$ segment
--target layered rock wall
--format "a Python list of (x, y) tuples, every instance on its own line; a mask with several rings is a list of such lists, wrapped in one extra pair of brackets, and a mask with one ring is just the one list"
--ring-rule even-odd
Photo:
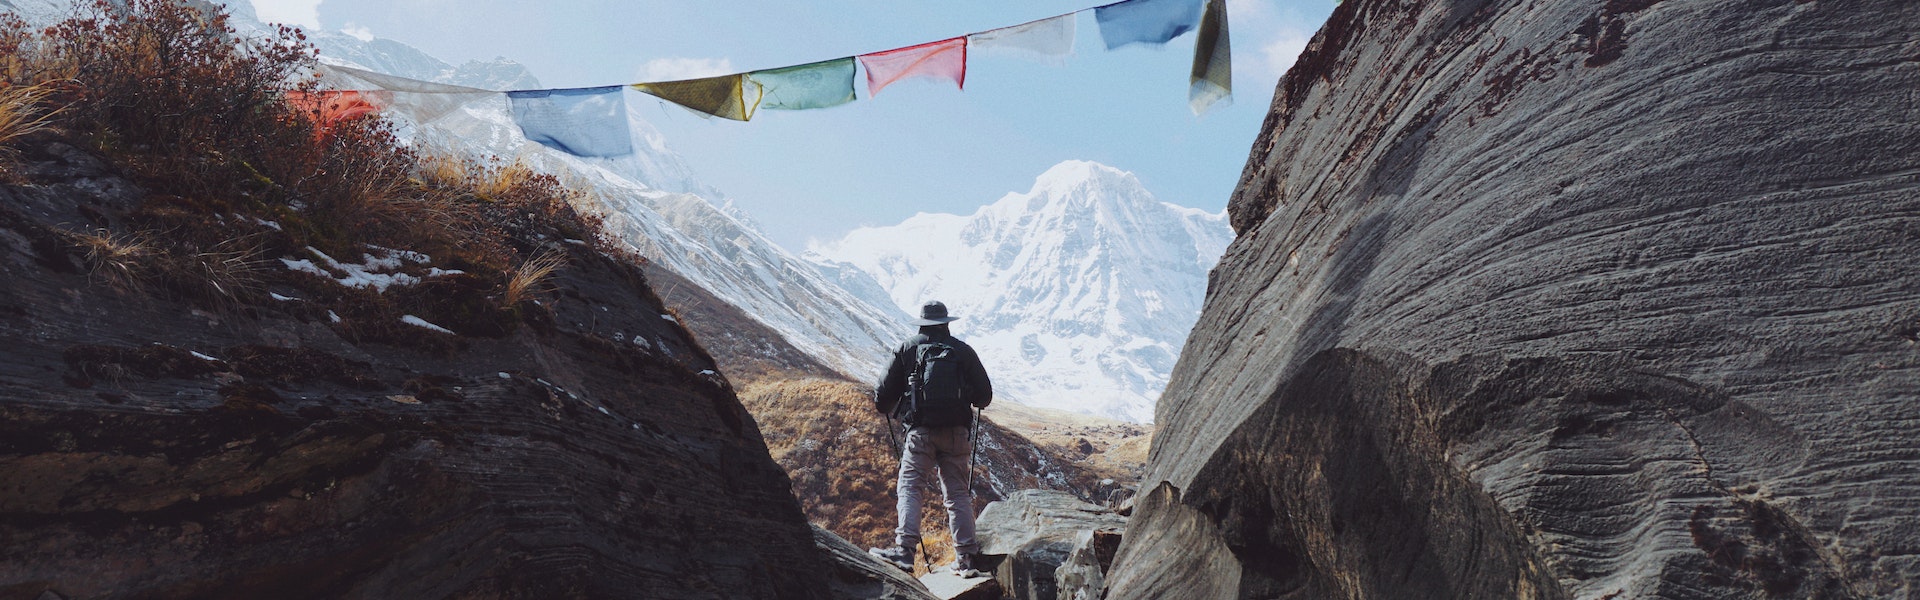
[[(407, 332), (394, 343), (358, 343), (316, 296), (333, 290), (330, 278), (297, 290), (282, 283), (217, 310), (112, 283), (86, 266), (72, 236), (116, 223), (146, 195), (94, 158), (58, 142), (28, 149), (23, 170), (33, 182), (0, 187), (0, 445), (0, 597), (133, 598), (831, 598), (826, 559), (753, 421), (708, 356), (665, 312), (638, 268), (578, 245), (558, 245), (569, 257), (515, 329), (465, 337), (394, 322)], [(240, 226), (239, 215), (206, 216)], [(282, 269), (269, 255), (258, 269)]]
[(1417, 2), (1352, 0), (1340, 6), (1281, 84), (1229, 210), (1238, 236), (1212, 277), (1206, 306), (1155, 415), (1159, 427), (1142, 498), (1110, 580), (1110, 597), (1589, 598), (1905, 597), (1920, 592), (1920, 537), (1910, 517), (1920, 502), (1920, 265), (1911, 259), (1920, 231), (1920, 4), (1900, 1), (1614, 0)]

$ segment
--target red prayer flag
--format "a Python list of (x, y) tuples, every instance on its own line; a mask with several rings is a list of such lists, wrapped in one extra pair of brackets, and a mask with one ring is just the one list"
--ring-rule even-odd
[(342, 121), (378, 112), (390, 103), (390, 93), (375, 91), (328, 90), (311, 92), (289, 91), (284, 94), (287, 102), (298, 110), (312, 118), (322, 129)]
[(950, 79), (963, 90), (966, 67), (967, 42), (965, 36), (864, 55), (857, 57), (865, 69), (870, 96), (876, 95), (880, 90), (897, 81), (912, 77), (933, 77)]

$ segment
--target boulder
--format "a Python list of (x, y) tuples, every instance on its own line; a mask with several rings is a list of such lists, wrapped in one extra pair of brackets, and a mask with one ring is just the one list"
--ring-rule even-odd
[(1112, 564), (1122, 537), (1121, 531), (1106, 529), (1082, 530), (1075, 538), (1072, 546), (1063, 562), (1055, 571), (1056, 597), (1065, 600), (1096, 600), (1102, 597), (1105, 587), (1105, 574)]
[(949, 569), (939, 569), (920, 577), (919, 581), (939, 600), (999, 600), (1003, 598), (1002, 587), (996, 579), (984, 574), (973, 577), (965, 577)]
[(1091, 532), (1105, 532), (1100, 539), (1116, 536), (1125, 529), (1125, 519), (1102, 507), (1084, 502), (1069, 494), (1048, 490), (1020, 490), (988, 506), (978, 518), (978, 536), (983, 554), (1005, 557), (993, 568), (994, 576), (1011, 597), (1023, 600), (1051, 600), (1060, 596), (1055, 571), (1066, 563), (1084, 534)]
[(1339, 6), (1280, 84), (1228, 211), (1238, 235), (1211, 277), (1206, 305), (1156, 411), (1157, 435), (1127, 535), (1108, 579), (1108, 598), (1884, 598), (1920, 595), (1920, 534), (1910, 508), (1920, 504), (1920, 293), (1920, 179), (1919, 12), (1910, 1), (1664, 0), (1451, 1), (1348, 0)]
[(812, 527), (815, 544), (822, 550), (832, 572), (828, 580), (834, 598), (841, 600), (938, 600), (946, 597), (933, 594), (926, 586), (897, 567), (875, 557), (830, 531), (816, 525)]

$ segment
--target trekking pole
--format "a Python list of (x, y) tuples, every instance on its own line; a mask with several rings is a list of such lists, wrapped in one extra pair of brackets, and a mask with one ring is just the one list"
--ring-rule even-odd
[(902, 451), (898, 441), (894, 435), (893, 418), (889, 415), (885, 417), (885, 427), (888, 434), (889, 442), (893, 455), (896, 459), (896, 464), (895, 475), (897, 476), (902, 459), (901, 455)]
[(974, 409), (973, 420), (969, 433), (969, 454), (968, 477), (967, 491), (971, 495), (973, 488), (973, 479), (977, 454), (977, 448), (978, 430), (981, 410), (977, 407)]

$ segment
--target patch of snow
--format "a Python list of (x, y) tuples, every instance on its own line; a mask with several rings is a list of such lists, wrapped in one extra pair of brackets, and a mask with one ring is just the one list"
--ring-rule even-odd
[(320, 268), (311, 261), (306, 259), (294, 260), (285, 258), (281, 258), (287, 269), (295, 271), (308, 273), (325, 277), (332, 278), (331, 274)]
[(438, 267), (431, 267), (428, 272), (428, 277), (436, 277), (450, 275), (466, 274), (465, 270), (449, 269), (442, 269)]
[(298, 300), (298, 298), (289, 297), (276, 293), (270, 292), (270, 297), (275, 300), (280, 301), (291, 301)]
[(369, 244), (369, 248), (381, 251), (385, 253), (390, 257), (400, 259), (418, 264), (429, 264), (432, 260), (430, 256), (423, 253), (413, 251), (393, 249)]
[(376, 257), (370, 254), (362, 254), (362, 264), (369, 269), (395, 270), (403, 267), (404, 263), (401, 259), (393, 256), (383, 257)]
[(497, 374), (499, 378), (504, 379), (511, 379), (511, 375), (505, 372), (498, 372)]
[(401, 322), (412, 325), (451, 335), (457, 335), (452, 331), (444, 328), (413, 315), (405, 315), (401, 318)]
[(250, 218), (253, 222), (273, 229), (277, 231), (282, 231), (283, 229), (281, 225), (274, 221), (256, 218)]
[(703, 370), (698, 374), (703, 375), (715, 375), (716, 372), (712, 370)]
[[(388, 287), (396, 285), (412, 285), (421, 282), (418, 277), (402, 273), (381, 273), (376, 271), (396, 269), (402, 266), (400, 259), (390, 256), (384, 258), (363, 254), (366, 264), (341, 263), (318, 249), (308, 246), (306, 249), (325, 262), (329, 267), (346, 275), (333, 279), (341, 285), (358, 288), (371, 288), (383, 293)], [(293, 262), (283, 258), (290, 268), (297, 270)], [(320, 274), (333, 277), (329, 274), (322, 272)], [(398, 253), (405, 251), (387, 251)], [(316, 266), (313, 271), (320, 271)]]
[(610, 412), (604, 407), (596, 407), (602, 414), (610, 416)]
[(336, 323), (342, 322), (342, 320), (333, 310), (329, 310), (327, 314), (331, 322)]
[(664, 320), (671, 322), (677, 322), (676, 318), (670, 315), (663, 314), (659, 316)]
[(189, 351), (191, 355), (204, 361), (213, 362), (220, 362), (220, 359), (195, 351)]

